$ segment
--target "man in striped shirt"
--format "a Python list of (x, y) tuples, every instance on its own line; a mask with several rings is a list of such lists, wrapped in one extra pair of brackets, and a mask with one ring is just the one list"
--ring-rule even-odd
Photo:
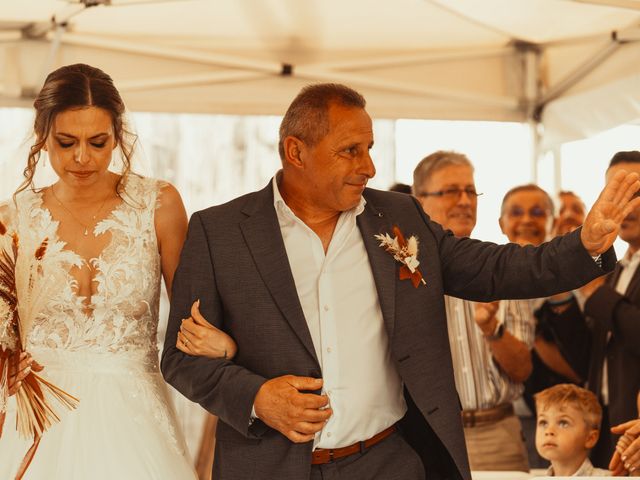
[[(504, 301), (487, 304), (479, 304), (445, 295), (446, 313), (456, 386), (463, 409), (462, 415), (466, 443), (472, 470), (513, 470), (528, 471), (527, 453), (522, 439), (521, 424), (513, 409), (512, 402), (522, 395), (524, 381), (531, 372), (531, 349), (534, 338), (535, 324), (528, 301)], [(457, 236), (469, 236), (475, 226), (478, 194), (475, 187), (472, 165), (465, 155), (453, 152), (438, 151), (424, 158), (414, 170), (413, 194), (417, 197), (426, 213)]]

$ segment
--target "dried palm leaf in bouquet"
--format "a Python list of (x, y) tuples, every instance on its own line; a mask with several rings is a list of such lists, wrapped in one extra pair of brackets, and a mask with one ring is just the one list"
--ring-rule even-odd
[[(34, 316), (40, 309), (49, 289), (42, 279), (42, 262), (46, 254), (48, 239), (44, 239), (31, 256), (18, 262), (19, 239), (17, 233), (10, 233), (4, 224), (0, 221), (0, 437), (4, 423), (9, 390), (9, 377), (17, 366), (19, 355), (24, 349), (26, 336)], [(24, 457), (15, 480), (21, 479), (34, 456), (43, 433), (60, 419), (52, 405), (55, 401), (67, 409), (74, 409), (78, 403), (77, 399), (41, 377), (33, 368), (22, 383), (16, 394), (17, 413), (16, 428), (22, 438), (33, 438), (33, 443)]]

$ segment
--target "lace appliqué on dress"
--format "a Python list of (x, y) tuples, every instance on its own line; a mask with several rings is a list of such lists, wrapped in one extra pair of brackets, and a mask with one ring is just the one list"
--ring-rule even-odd
[[(81, 268), (86, 260), (67, 248), (57, 235), (59, 224), (44, 206), (41, 193), (26, 190), (18, 195), (16, 208), (12, 201), (0, 206), (2, 217), (12, 218), (21, 238), (20, 250), (31, 251), (47, 237), (49, 241), (41, 274), (47, 285), (47, 298), (33, 319), (31, 330), (27, 333), (26, 350), (52, 349), (71, 353), (88, 354), (98, 362), (104, 353), (104, 363), (109, 364), (110, 353), (120, 360), (129, 358), (135, 380), (129, 392), (132, 398), (147, 405), (159, 425), (163, 426), (176, 451), (184, 454), (184, 445), (178, 438), (167, 396), (158, 368), (157, 334), (161, 278), (161, 267), (154, 222), (156, 208), (159, 204), (160, 191), (166, 183), (129, 174), (125, 188), (124, 201), (93, 228), (96, 236), (107, 232), (112, 235), (109, 243), (98, 257), (89, 261), (94, 269), (96, 290), (89, 302), (77, 294), (77, 283), (70, 272), (74, 267)], [(126, 370), (118, 374), (128, 375)]]
[(58, 285), (56, 294), (50, 296), (48, 303), (35, 319), (26, 344), (35, 347), (61, 348), (74, 351), (88, 349), (94, 352), (113, 352), (143, 349), (155, 351), (161, 274), (160, 261), (154, 225), (154, 207), (158, 193), (159, 183), (153, 180), (131, 176), (127, 183), (125, 200), (112, 211), (110, 215), (95, 226), (94, 234), (99, 235), (108, 231), (111, 235), (111, 240), (99, 257), (90, 260), (95, 272), (96, 292), (87, 305), (86, 299), (77, 295), (77, 284), (69, 272), (74, 267), (82, 267), (84, 260), (73, 251), (65, 249), (65, 244), (57, 237), (58, 223), (43, 206), (41, 194), (25, 191), (18, 201), (18, 226), (22, 239), (26, 230), (34, 243), (49, 237), (49, 248), (46, 255), (48, 268), (42, 273), (46, 276), (56, 271), (66, 272), (65, 281)]

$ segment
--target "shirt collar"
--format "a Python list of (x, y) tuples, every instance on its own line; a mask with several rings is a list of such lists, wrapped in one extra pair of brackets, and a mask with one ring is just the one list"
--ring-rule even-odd
[[(586, 476), (590, 476), (593, 472), (593, 465), (587, 457), (578, 469), (571, 477)], [(552, 465), (547, 470), (545, 476), (554, 477), (555, 473)]]
[(632, 263), (637, 263), (640, 259), (640, 249), (633, 254), (634, 255), (629, 255), (629, 254), (628, 250), (624, 257), (620, 260), (620, 264), (625, 268), (629, 266)]
[[(292, 216), (296, 216), (294, 212), (289, 207), (284, 200), (279, 189), (278, 180), (282, 174), (282, 170), (279, 170), (274, 176), (272, 180), (274, 203), (274, 208), (279, 212)], [(361, 196), (359, 203), (357, 206), (342, 213), (352, 213), (356, 216), (361, 214), (364, 210), (366, 203), (364, 196)]]

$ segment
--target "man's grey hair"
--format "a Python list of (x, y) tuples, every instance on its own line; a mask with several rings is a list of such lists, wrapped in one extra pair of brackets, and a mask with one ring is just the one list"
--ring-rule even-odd
[(422, 159), (415, 168), (413, 174), (413, 180), (412, 191), (414, 195), (418, 195), (423, 192), (419, 189), (423, 188), (424, 183), (428, 181), (434, 173), (443, 168), (454, 165), (459, 166), (469, 166), (473, 172), (474, 167), (466, 155), (453, 151), (444, 151), (440, 150), (433, 153)]
[(366, 101), (360, 93), (342, 84), (328, 83), (309, 85), (303, 88), (290, 105), (285, 114), (281, 123), (279, 133), (279, 153), (282, 161), (285, 161), (284, 142), (286, 137), (291, 136), (299, 139), (309, 146), (314, 146), (325, 136), (329, 133), (329, 122), (328, 113), (330, 105), (335, 104), (346, 107), (365, 109)]

